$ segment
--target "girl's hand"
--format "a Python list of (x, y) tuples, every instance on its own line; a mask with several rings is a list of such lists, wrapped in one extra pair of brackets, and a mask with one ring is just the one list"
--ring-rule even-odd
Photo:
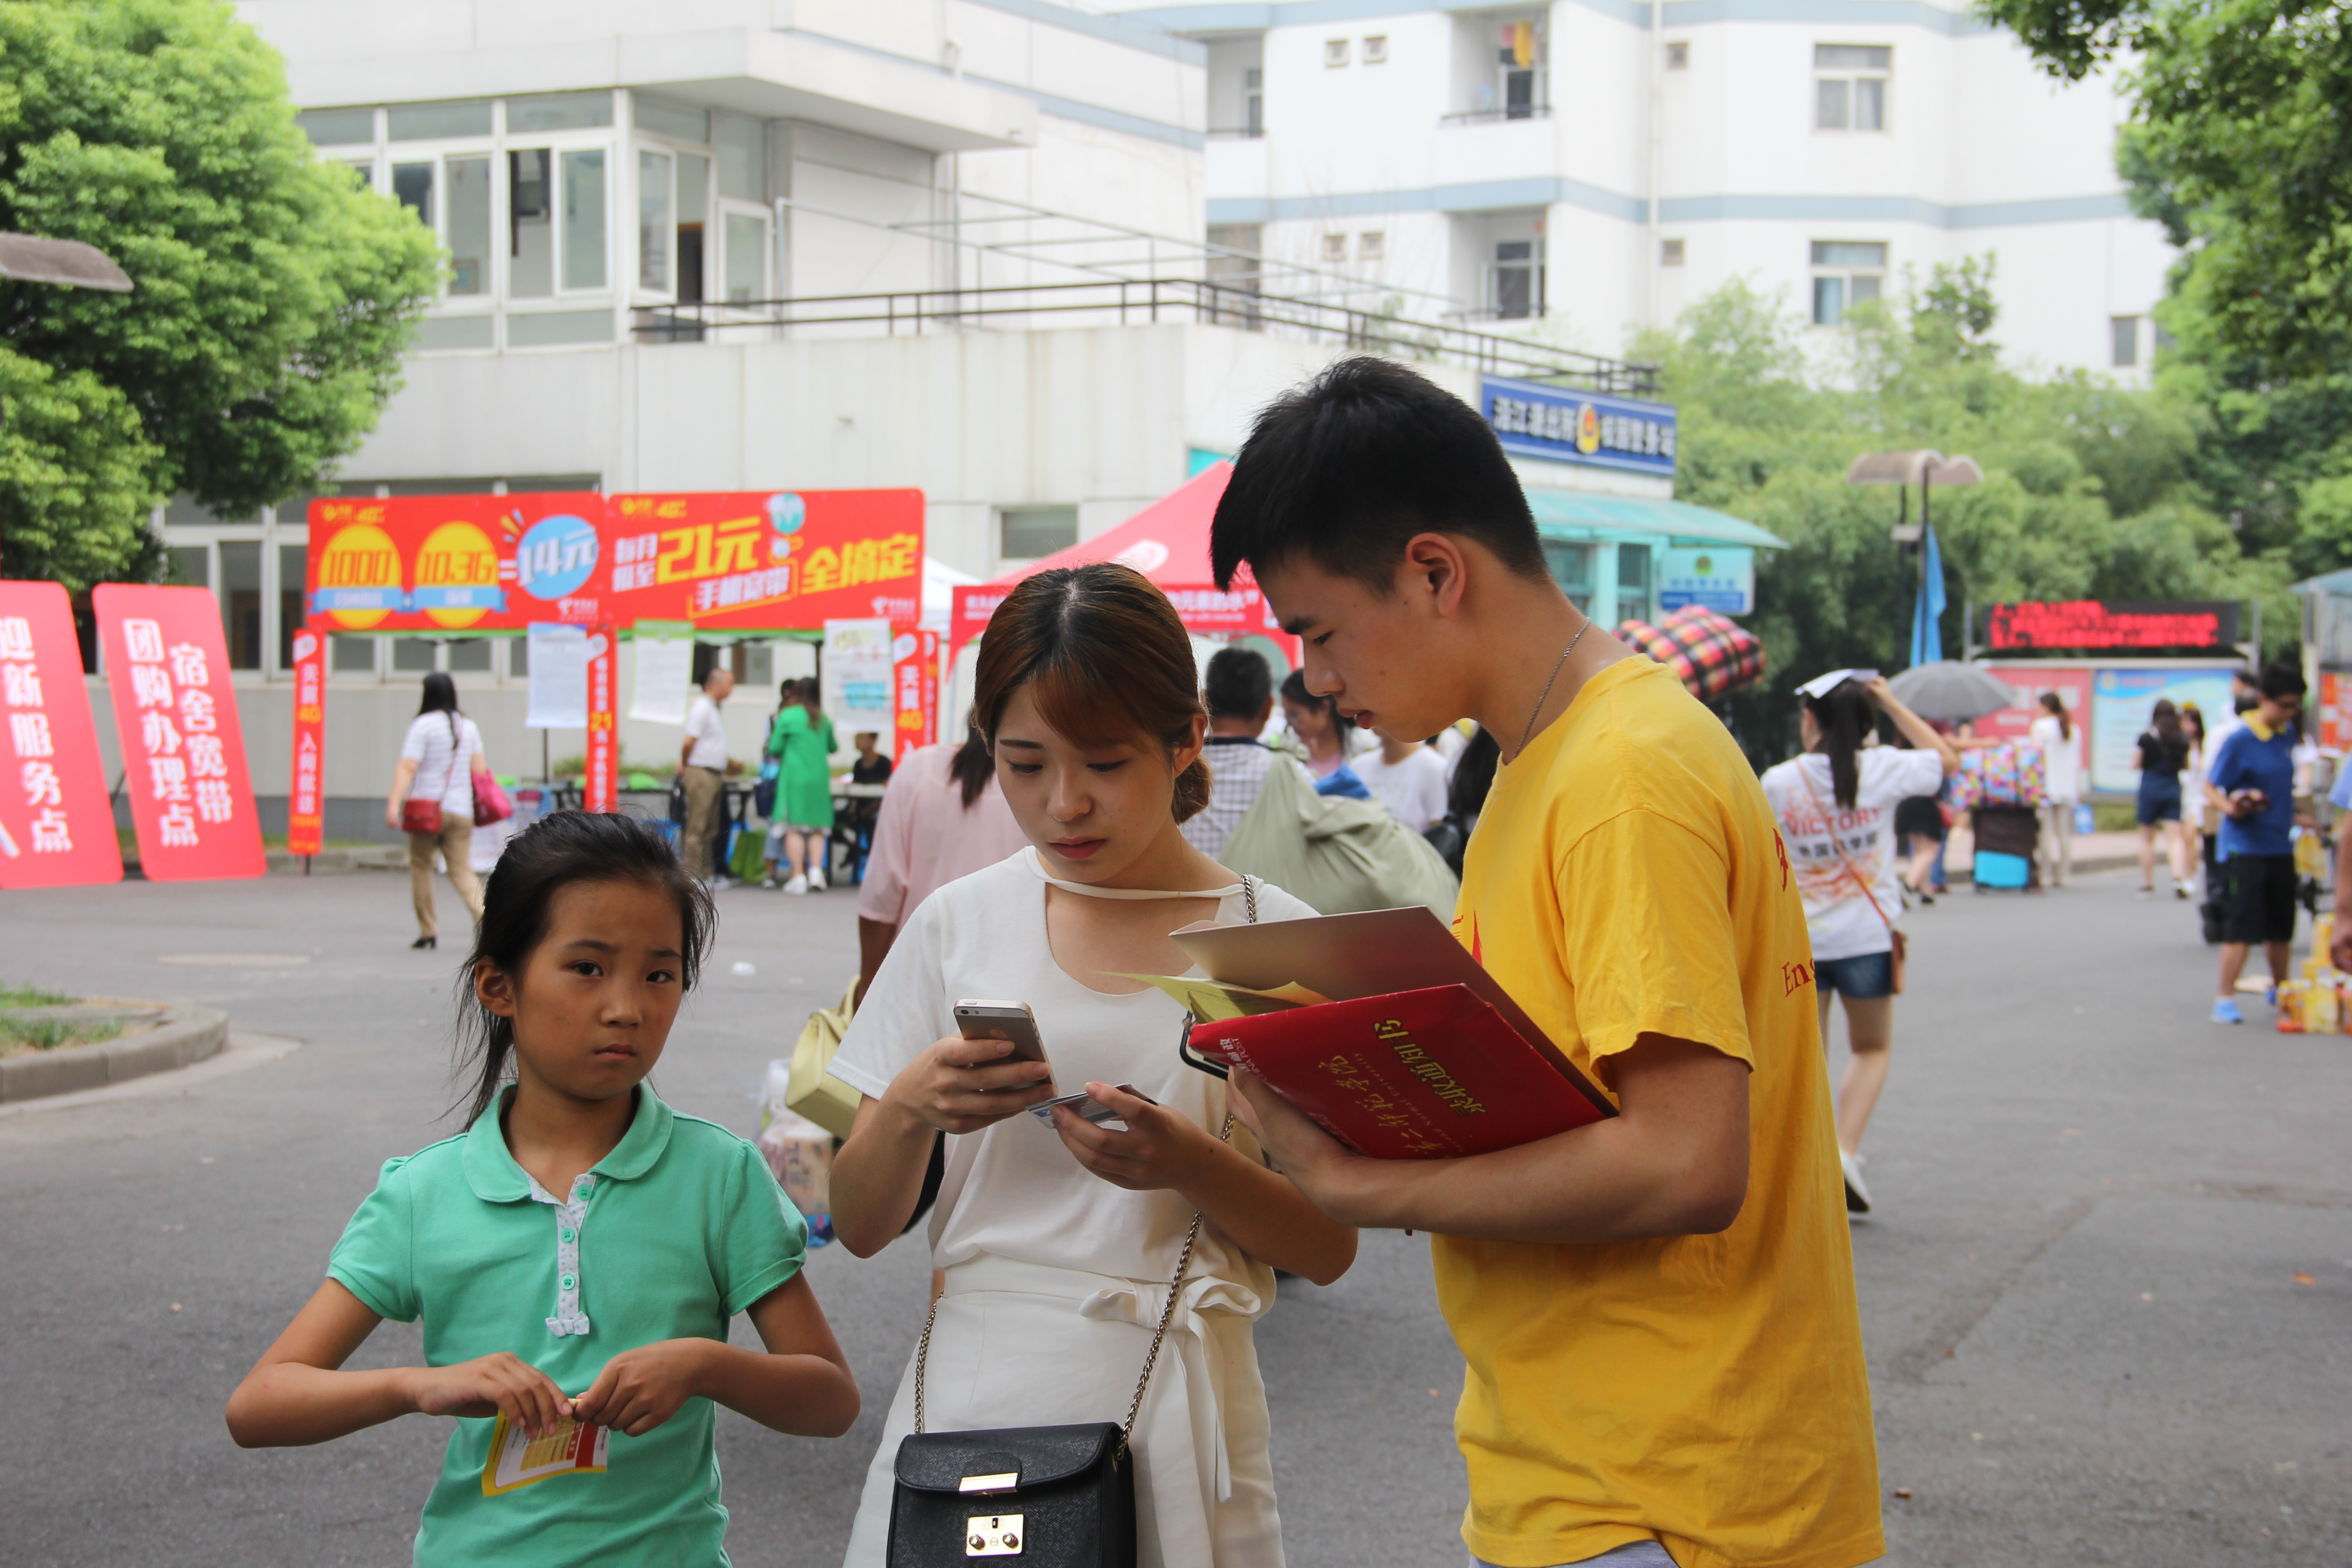
[(387, 827), (396, 831), (402, 827), (402, 820), (399, 807), (389, 802), (386, 806), (384, 816)]
[(1050, 1068), (1043, 1062), (1008, 1060), (1013, 1043), (1001, 1038), (967, 1039), (952, 1036), (935, 1042), (896, 1077), (884, 1096), (885, 1101), (927, 1126), (958, 1135), (979, 1131), (1053, 1096)]
[(1192, 1182), (1223, 1145), (1185, 1116), (1105, 1083), (1088, 1082), (1085, 1090), (1098, 1103), (1114, 1111), (1128, 1124), (1124, 1132), (1094, 1124), (1063, 1106), (1053, 1112), (1057, 1132), (1075, 1158), (1090, 1173), (1115, 1185), (1136, 1192), (1181, 1188)]
[(657, 1342), (622, 1353), (609, 1361), (590, 1389), (570, 1403), (577, 1419), (637, 1437), (664, 1425), (690, 1398), (702, 1392), (701, 1382), (711, 1358), (709, 1352), (716, 1342), (689, 1338)]
[(546, 1374), (510, 1352), (499, 1352), (447, 1366), (418, 1368), (411, 1372), (411, 1404), (418, 1414), (487, 1418), (502, 1412), (535, 1437), (551, 1429), (557, 1421), (573, 1414), (573, 1404)]

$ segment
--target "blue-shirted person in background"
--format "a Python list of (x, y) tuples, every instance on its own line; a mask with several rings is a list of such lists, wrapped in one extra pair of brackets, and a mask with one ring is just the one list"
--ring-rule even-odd
[[(331, 1255), (325, 1281), (243, 1382), (226, 1409), (231, 1436), (244, 1447), (317, 1444), (410, 1414), (457, 1417), (414, 1544), (417, 1568), (494, 1563), (526, 1568), (647, 1563), (726, 1568), (725, 1521), (713, 1443), (714, 1401), (782, 1433), (839, 1436), (859, 1410), (855, 1381), (801, 1270), (806, 1231), (756, 1147), (725, 1129), (671, 1110), (645, 1083), (708, 951), (713, 918), (709, 897), (651, 826), (624, 816), (568, 811), (540, 820), (509, 844), (488, 881), (475, 950), (462, 973), (475, 1092), (466, 1133), (388, 1163)], [(425, 1365), (353, 1371), (343, 1364), (382, 1320), (422, 1321)], [(729, 1344), (730, 1321), (748, 1314), (765, 1353)]]
[(2263, 668), (2259, 678), (2259, 701), (2222, 742), (2205, 775), (2207, 800), (2222, 815), (2218, 844), (2223, 908), (2219, 993), (2210, 1016), (2218, 1024), (2244, 1022), (2235, 996), (2237, 984), (2253, 943), (2264, 944), (2272, 978), (2271, 998), (2275, 1005), (2277, 982), (2288, 977), (2295, 923), (2296, 875), (2293, 857), (2294, 746), (2306, 683), (2296, 665), (2283, 660)]

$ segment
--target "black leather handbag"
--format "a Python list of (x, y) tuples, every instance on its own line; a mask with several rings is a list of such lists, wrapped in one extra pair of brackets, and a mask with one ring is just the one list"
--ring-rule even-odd
[[(914, 1432), (901, 1440), (896, 1458), (886, 1568), (950, 1568), (981, 1559), (1018, 1559), (1024, 1568), (1133, 1568), (1138, 1560), (1134, 1468), (1129, 1445), (1160, 1350), (1178, 1303), (1202, 1223), (1196, 1211), (1123, 1426), (1108, 1423), (927, 1434), (923, 1394), (929, 1347), (939, 1309), (935, 1297), (919, 1345), (914, 1390)], [(1249, 920), (1257, 920), (1255, 885), (1244, 878)], [(1218, 1137), (1229, 1138), (1233, 1119), (1229, 1111)]]

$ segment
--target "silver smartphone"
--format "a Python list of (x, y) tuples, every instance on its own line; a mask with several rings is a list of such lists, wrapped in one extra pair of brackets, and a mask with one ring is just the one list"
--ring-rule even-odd
[[(1052, 1110), (1058, 1106), (1066, 1106), (1080, 1117), (1097, 1125), (1110, 1125), (1125, 1131), (1127, 1124), (1119, 1113), (1101, 1104), (1086, 1092), (1066, 1095), (1029, 1107), (1031, 1114), (1049, 1127), (1053, 1124)], [(1121, 1084), (1121, 1090), (1150, 1104), (1159, 1103), (1130, 1084)]]
[(1029, 1005), (1019, 1002), (966, 999), (958, 1002), (952, 1009), (960, 1036), (967, 1039), (999, 1037), (1011, 1041), (1013, 1047), (1009, 1057), (1002, 1059), (1044, 1062), (1047, 1059), (1038, 1028)]

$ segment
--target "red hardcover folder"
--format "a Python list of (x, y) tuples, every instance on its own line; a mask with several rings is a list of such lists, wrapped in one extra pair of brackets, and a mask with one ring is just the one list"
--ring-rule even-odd
[(1448, 984), (1195, 1025), (1190, 1035), (1191, 1050), (1208, 1060), (1261, 1077), (1330, 1133), (1361, 1153), (1378, 1158), (1450, 1158), (1508, 1148), (1601, 1120), (1607, 1114), (1488, 1002), (1463, 984)]

